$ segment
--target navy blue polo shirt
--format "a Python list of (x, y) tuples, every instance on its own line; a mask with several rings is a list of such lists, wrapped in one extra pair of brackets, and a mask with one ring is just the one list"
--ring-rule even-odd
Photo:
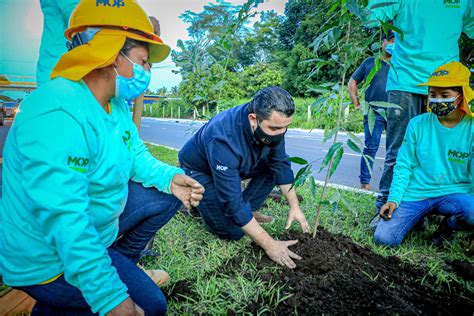
[[(365, 100), (368, 102), (377, 101), (388, 102), (388, 96), (386, 90), (387, 78), (390, 67), (388, 63), (382, 61), (382, 67), (376, 74), (373, 78), (370, 84), (365, 93)], [(358, 83), (365, 81), (371, 70), (374, 66), (374, 57), (369, 57), (363, 61), (363, 62), (352, 75), (352, 79), (353, 79)]]
[(248, 117), (248, 104), (244, 104), (222, 112), (214, 117), (206, 124), (200, 128), (184, 146), (179, 153), (179, 159), (182, 167), (207, 174), (213, 178), (219, 201), (222, 205), (226, 216), (230, 218), (240, 227), (245, 226), (252, 218), (252, 210), (249, 202), (244, 200), (241, 189), (241, 180), (249, 178), (261, 169), (265, 168), (274, 173), (276, 185), (292, 184), (294, 177), (285, 149), (284, 141), (274, 147), (256, 145)]

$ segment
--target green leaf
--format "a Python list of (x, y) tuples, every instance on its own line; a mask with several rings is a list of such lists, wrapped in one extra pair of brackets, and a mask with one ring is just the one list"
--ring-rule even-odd
[(367, 155), (362, 155), (363, 158), (369, 171), (371, 178), (372, 176), (373, 170), (371, 169), (373, 169), (369, 162), (369, 158), (370, 159), (373, 161), (374, 161), (373, 158)]
[(324, 143), (335, 135), (339, 130), (337, 127), (331, 130), (326, 130), (326, 128), (324, 132), (323, 143)]
[(331, 146), (322, 163), (321, 164), (319, 171), (320, 172), (323, 168), (327, 166), (337, 150), (344, 144), (341, 142), (336, 142)]
[(317, 192), (315, 184), (315, 180), (313, 176), (310, 176), (308, 177), (309, 181), (309, 185), (310, 191), (313, 196), (315, 196)]
[(348, 1), (345, 6), (348, 11), (358, 17), (361, 18), (361, 12), (357, 4), (357, 1), (355, 0), (348, 0)]
[(374, 4), (374, 5), (370, 7), (370, 11), (371, 10), (383, 7), (388, 6), (395, 4), (397, 4), (397, 2), (382, 2), (380, 3)]
[(369, 111), (370, 107), (369, 103), (367, 101), (363, 100), (361, 101), (360, 102), (360, 103), (362, 107), (362, 111), (363, 115), (367, 115)]
[(375, 124), (375, 114), (374, 110), (370, 108), (368, 114), (368, 125), (370, 134), (372, 135)]
[(329, 174), (329, 178), (331, 178), (335, 171), (336, 171), (339, 164), (342, 158), (344, 151), (342, 147), (340, 147), (337, 151), (334, 156), (333, 162), (331, 166), (331, 169)]
[(337, 9), (339, 5), (339, 1), (336, 1), (331, 7), (328, 11), (327, 14), (331, 14), (333, 12)]
[(391, 30), (397, 33), (398, 33), (402, 42), (404, 39), (404, 34), (402, 30), (395, 26), (389, 23), (386, 23), (382, 22), (381, 24), (383, 29), (386, 35), (387, 33), (388, 35), (388, 30)]
[(381, 70), (382, 66), (380, 58), (375, 58), (374, 61), (374, 65), (368, 75), (364, 83), (363, 88), (365, 89), (369, 86), (373, 79), (376, 74)]
[(369, 103), (371, 106), (375, 106), (387, 109), (388, 108), (393, 108), (402, 109), (398, 104), (386, 102), (378, 101), (374, 101)]
[(308, 91), (310, 91), (320, 93), (326, 93), (330, 92), (330, 89), (327, 87), (320, 85), (308, 85)]
[(354, 142), (359, 145), (362, 146), (364, 145), (361, 139), (359, 138), (351, 132), (347, 132), (347, 134), (350, 138)]
[(304, 159), (300, 157), (289, 157), (288, 160), (296, 164), (303, 165), (305, 165), (309, 163)]
[(350, 139), (348, 139), (347, 142), (348, 147), (352, 149), (354, 152), (358, 153), (362, 153), (362, 151), (355, 142), (354, 142)]
[(319, 113), (323, 107), (327, 104), (328, 97), (323, 97), (319, 98), (311, 104), (312, 108), (315, 108), (314, 112)]

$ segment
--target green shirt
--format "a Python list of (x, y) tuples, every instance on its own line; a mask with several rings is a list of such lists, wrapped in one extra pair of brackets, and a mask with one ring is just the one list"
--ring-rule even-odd
[[(369, 20), (374, 21), (376, 20), (385, 22), (393, 20), (393, 24), (403, 32), (404, 37), (402, 41), (400, 34), (395, 33), (395, 45), (388, 77), (386, 91), (397, 90), (427, 95), (427, 87), (419, 87), (418, 84), (426, 82), (435, 69), (451, 61), (459, 61), (459, 54), (458, 41), (462, 32), (466, 33), (467, 37), (474, 38), (474, 5), (472, 0), (370, 0), (368, 6), (369, 10), (373, 5), (384, 3), (393, 3), (393, 4), (372, 9)], [(379, 25), (373, 22), (372, 25)]]
[(173, 176), (184, 171), (155, 160), (141, 140), (131, 119), (130, 110), (123, 100), (111, 99), (111, 115), (107, 114), (83, 82), (75, 82), (59, 77), (41, 86), (23, 101), (8, 136), (4, 151), (2, 198), (0, 205), (0, 271), (6, 284), (13, 286), (25, 286), (37, 284), (63, 273), (67, 281), (79, 289), (94, 312), (104, 315), (128, 297), (126, 286), (120, 279), (108, 256), (107, 249), (116, 240), (118, 232), (118, 221), (127, 201), (129, 180), (141, 183), (146, 187), (153, 187), (170, 194), (170, 186)]
[(79, 0), (40, 0), (41, 8), (44, 16), (43, 23), (43, 29), (39, 54), (39, 58), (37, 64), (36, 74), (38, 86), (49, 81), (52, 70), (62, 55), (67, 51), (66, 44), (67, 40), (64, 35), (64, 33), (68, 26), (69, 17), (76, 6), (79, 2)]
[(474, 193), (474, 119), (467, 116), (453, 128), (447, 128), (440, 123), (438, 117), (430, 112), (411, 119), (397, 158), (388, 201), (395, 202), (398, 206), (401, 201), (416, 201), (457, 193)]

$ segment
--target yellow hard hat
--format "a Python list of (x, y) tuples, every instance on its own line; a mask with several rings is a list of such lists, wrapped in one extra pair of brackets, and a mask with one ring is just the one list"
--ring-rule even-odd
[(467, 114), (472, 117), (474, 117), (474, 115), (471, 111), (469, 106), (469, 102), (473, 99), (474, 95), (473, 91), (470, 87), (470, 79), (471, 73), (469, 69), (461, 63), (456, 61), (452, 61), (448, 63), (437, 68), (431, 75), (428, 81), (419, 85), (419, 86), (440, 87), (444, 87), (448, 88), (453, 87), (461, 87), (463, 95), (463, 100), (460, 108)]
[[(153, 63), (162, 61), (170, 54), (170, 47), (162, 42), (164, 41), (153, 32), (153, 27), (146, 13), (135, 0), (81, 0), (72, 13), (69, 20), (69, 26), (65, 33), (65, 37), (70, 40), (77, 33), (83, 32), (89, 27), (118, 29), (128, 31), (134, 34), (133, 39), (150, 43), (149, 56), (149, 62)], [(133, 36), (126, 36), (131, 38)]]

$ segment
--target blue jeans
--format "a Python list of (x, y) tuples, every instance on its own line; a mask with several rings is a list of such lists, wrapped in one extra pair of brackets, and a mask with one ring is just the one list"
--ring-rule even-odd
[[(219, 201), (216, 191), (215, 185), (212, 176), (204, 173), (189, 169), (183, 168), (188, 176), (193, 178), (204, 186), (205, 190), (202, 200), (197, 208), (203, 220), (207, 230), (218, 236), (219, 238), (229, 240), (240, 240), (244, 235), (242, 229), (233, 222), (232, 219), (226, 216), (224, 211), (224, 207)], [(250, 203), (252, 211), (259, 209), (270, 193), (275, 186), (275, 181), (274, 174), (270, 169), (265, 169), (253, 174), (250, 181), (245, 189), (242, 193), (244, 200)]]
[(387, 200), (393, 176), (393, 170), (396, 162), (397, 156), (403, 140), (409, 121), (416, 116), (426, 112), (426, 96), (402, 91), (388, 91), (388, 102), (399, 105), (402, 109), (390, 108), (386, 109), (387, 118), (386, 135), (386, 154), (383, 172), (379, 184), (379, 195), (376, 202), (377, 213)]
[[(125, 208), (119, 219), (119, 237), (115, 243), (107, 249), (113, 265), (116, 269), (121, 279), (127, 285), (128, 293), (133, 301), (145, 311), (145, 315), (162, 315), (166, 313), (167, 304), (165, 296), (160, 289), (136, 264), (140, 258), (140, 254), (148, 242), (160, 228), (166, 224), (177, 211), (181, 204), (174, 196), (160, 192), (153, 188), (145, 188), (140, 183), (129, 182), (129, 194)], [(32, 316), (67, 315), (94, 315), (79, 289), (70, 284), (62, 276), (49, 284), (28, 286), (18, 288), (33, 297), (37, 302), (32, 311)]]
[[(367, 155), (375, 159), (376, 154), (379, 147), (380, 143), (381, 136), (386, 127), (386, 121), (380, 114), (376, 113), (375, 116), (375, 124), (371, 134), (370, 131), (368, 121), (368, 116), (364, 114), (364, 127), (365, 141), (364, 139), (365, 146), (363, 151), (363, 155)], [(373, 170), (373, 160), (367, 159), (367, 163), (363, 157), (361, 157), (360, 166), (360, 184), (369, 184), (371, 179), (371, 173), (368, 169)], [(368, 161), (369, 167), (367, 164)]]
[(455, 230), (462, 229), (464, 225), (474, 226), (474, 195), (470, 194), (452, 194), (444, 196), (411, 202), (407, 201), (402, 201), (399, 206), (394, 212), (390, 220), (381, 220), (378, 224), (374, 236), (376, 244), (391, 246), (396, 246), (400, 245), (406, 235), (414, 226), (418, 222), (427, 215), (432, 214), (440, 214), (448, 217), (448, 226)]

